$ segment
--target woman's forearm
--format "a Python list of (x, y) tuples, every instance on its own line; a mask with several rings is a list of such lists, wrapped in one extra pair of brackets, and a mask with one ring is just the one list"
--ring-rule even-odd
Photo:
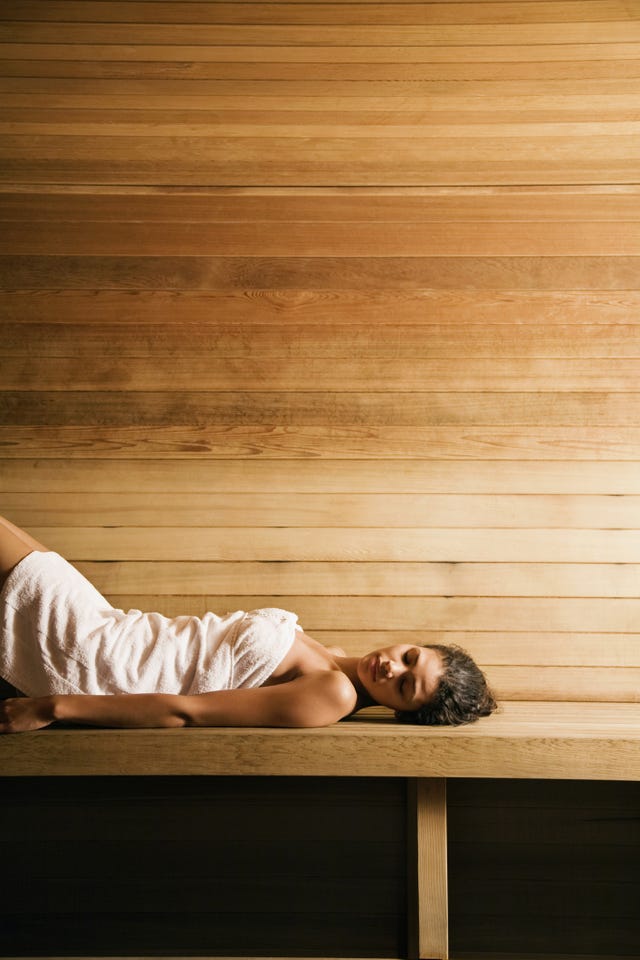
[(55, 695), (51, 697), (52, 719), (112, 727), (180, 727), (186, 725), (187, 719), (180, 709), (181, 696), (162, 694), (72, 695)]
[(160, 728), (200, 726), (317, 727), (336, 722), (353, 711), (357, 704), (357, 696), (351, 681), (340, 671), (326, 671), (321, 673), (302, 676), (286, 683), (264, 687), (212, 691), (195, 695), (148, 694), (86, 695), (56, 695), (32, 698), (10, 698), (0, 702), (0, 734), (34, 731), (58, 721), (75, 722), (107, 727), (133, 728), (137, 727)]

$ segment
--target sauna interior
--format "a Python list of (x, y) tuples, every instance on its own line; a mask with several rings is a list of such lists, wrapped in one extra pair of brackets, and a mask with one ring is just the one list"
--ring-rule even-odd
[[(356, 654), (396, 642), (459, 643), (481, 663), (501, 701), (640, 700), (640, 4), (635, 0), (506, 0), (479, 2), (201, 2), (185, 0), (4, 0), (0, 10), (0, 512), (75, 564), (115, 606), (177, 615), (276, 606), (295, 611), (307, 634)], [(406, 956), (405, 782), (385, 777), (381, 750), (381, 778), (0, 777), (0, 845), (4, 877), (0, 917), (1, 956), (291, 956), (397, 958)], [(461, 779), (448, 781), (451, 960), (629, 959), (640, 956), (640, 788), (633, 782)]]

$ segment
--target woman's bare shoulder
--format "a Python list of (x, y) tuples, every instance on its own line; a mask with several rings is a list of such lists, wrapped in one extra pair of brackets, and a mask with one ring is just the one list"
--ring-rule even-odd
[(324, 712), (327, 708), (336, 713), (335, 719), (339, 719), (353, 712), (357, 704), (357, 692), (349, 677), (342, 671), (338, 669), (331, 670), (318, 670), (302, 675), (284, 686), (288, 686), (293, 694), (302, 695), (306, 705), (312, 709), (316, 708)]

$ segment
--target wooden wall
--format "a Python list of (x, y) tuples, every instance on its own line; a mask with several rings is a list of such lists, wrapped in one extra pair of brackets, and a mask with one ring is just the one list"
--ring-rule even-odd
[(274, 605), (294, 608), (307, 632), (358, 653), (394, 640), (461, 641), (486, 668), (501, 698), (638, 698), (640, 687), (638, 528), (640, 524), (639, 336), (640, 197), (638, 119), (640, 19), (639, 4), (614, 0), (408, 4), (135, 2), (5, 1), (0, 26), (0, 234), (3, 334), (0, 350), (4, 512), (78, 565), (115, 604), (179, 613)]
[[(295, 610), (307, 633), (356, 653), (393, 641), (460, 642), (479, 659), (501, 698), (639, 699), (640, 692), (640, 467), (640, 281), (640, 5), (634, 0), (395, 3), (240, 3), (149, 0), (4, 0), (0, 14), (0, 387), (1, 512), (68, 557), (120, 607), (157, 608), (168, 615), (275, 605)], [(538, 923), (535, 950), (550, 953), (562, 939), (513, 833), (493, 876), (528, 876), (532, 901), (494, 897), (472, 850), (452, 826), (454, 945), (459, 950), (502, 948), (527, 952), (533, 902), (549, 923)], [(566, 952), (631, 954), (640, 938), (627, 910), (610, 937), (615, 906), (592, 887), (578, 899), (565, 878)], [(471, 879), (475, 876), (494, 926), (474, 927)], [(590, 919), (606, 914), (603, 937), (575, 934), (587, 902)], [(555, 786), (541, 784), (531, 810), (543, 811)], [(586, 790), (561, 794), (565, 819)], [(635, 795), (612, 787), (623, 809)]]
[[(112, 957), (315, 956), (406, 956), (404, 821), (398, 813), (403, 801), (403, 782), (392, 779), (323, 780), (319, 789), (313, 778), (102, 777), (60, 779), (6, 778), (0, 794), (0, 856), (13, 867), (13, 882), (6, 886), (0, 910), (0, 956)], [(383, 821), (386, 829), (373, 848), (368, 839)]]
[[(280, 957), (407, 957), (404, 782), (392, 779), (112, 777), (0, 778), (0, 862), (7, 876), (0, 904), (0, 957)], [(448, 787), (451, 960), (638, 960), (640, 895), (640, 784), (627, 782), (449, 780)]]

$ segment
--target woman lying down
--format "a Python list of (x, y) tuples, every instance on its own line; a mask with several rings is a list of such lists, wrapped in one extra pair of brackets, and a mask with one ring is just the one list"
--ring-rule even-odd
[(295, 614), (278, 608), (168, 618), (157, 613), (116, 610), (72, 565), (8, 521), (0, 517), (0, 676), (20, 694), (0, 701), (0, 733), (30, 732), (60, 720), (107, 727), (255, 726), (280, 727), (315, 727), (328, 725), (374, 704), (391, 709), (399, 721), (420, 724), (464, 724), (490, 714), (497, 706), (482, 671), (458, 646), (397, 644), (358, 657), (348, 656), (338, 647), (325, 647), (302, 630)]

